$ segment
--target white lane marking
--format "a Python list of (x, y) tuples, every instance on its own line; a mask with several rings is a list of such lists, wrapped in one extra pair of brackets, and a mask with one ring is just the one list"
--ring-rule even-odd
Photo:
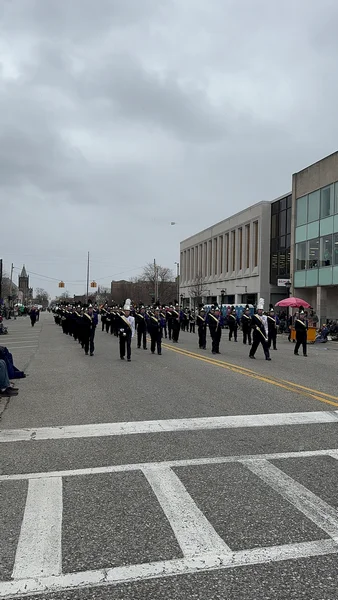
[(338, 411), (314, 411), (316, 412), (282, 413), (251, 415), (227, 416), (147, 421), (104, 423), (48, 427), (32, 429), (17, 429), (1, 430), (0, 435), (0, 442), (10, 442), (38, 440), (98, 437), (151, 433), (156, 433), (199, 430), (204, 429), (208, 430), (219, 429), (276, 426), (338, 422)]
[(12, 575), (13, 579), (20, 579), (61, 574), (62, 566), (61, 542), (62, 526), (62, 479), (58, 478), (30, 479), (28, 490), (25, 510), (18, 543), (13, 571)]
[(22, 340), (27, 340), (34, 339), (38, 340), (39, 338), (39, 336), (32, 336), (24, 335), (16, 336), (10, 335), (8, 339), (8, 341), (11, 341), (16, 342)]
[(7, 347), (10, 351), (13, 350), (23, 349), (32, 348), (38, 348), (38, 345), (22, 346), (16, 346), (8, 345)]
[(324, 501), (301, 484), (293, 479), (277, 467), (265, 460), (241, 461), (245, 466), (290, 503), (338, 543), (338, 511)]
[(5, 475), (0, 475), (0, 481), (16, 480), (35, 479), (50, 477), (66, 477), (84, 475), (103, 474), (165, 467), (174, 468), (178, 467), (220, 464), (258, 460), (281, 460), (291, 458), (306, 458), (320, 456), (330, 456), (338, 450), (331, 449), (326, 450), (306, 451), (249, 455), (244, 455), (220, 457), (213, 457), (190, 459), (180, 459), (168, 461), (114, 465), (99, 467), (90, 467), (73, 470), (69, 470), (29, 473), (21, 473)]
[(142, 470), (158, 500), (161, 507), (169, 522), (184, 555), (187, 558), (208, 553), (219, 554), (224, 554), (232, 551), (218, 534), (197, 506), (187, 491), (184, 485), (174, 472), (168, 467), (155, 468), (144, 468)]
[(27, 339), (11, 340), (9, 340), (9, 344), (19, 344), (23, 343), (26, 344), (33, 343), (37, 344), (39, 342), (35, 339), (37, 338), (31, 338)]
[(198, 557), (179, 559), (132, 565), (104, 569), (64, 574), (52, 577), (29, 578), (18, 581), (8, 581), (0, 582), (0, 598), (22, 597), (37, 594), (43, 595), (70, 590), (130, 583), (158, 578), (163, 578), (232, 568), (236, 567), (260, 564), (335, 554), (338, 552), (338, 546), (331, 540), (319, 540), (314, 542), (309, 542), (237, 551), (230, 554), (218, 555), (214, 553)]

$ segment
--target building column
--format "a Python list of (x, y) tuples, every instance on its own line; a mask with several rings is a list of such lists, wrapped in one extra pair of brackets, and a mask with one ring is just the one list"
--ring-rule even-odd
[(317, 295), (316, 310), (320, 325), (324, 322), (326, 321), (327, 315), (327, 290), (323, 287), (318, 285), (317, 290)]

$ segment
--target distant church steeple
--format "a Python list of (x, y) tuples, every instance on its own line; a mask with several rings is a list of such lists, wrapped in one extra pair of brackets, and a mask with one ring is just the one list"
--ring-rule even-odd
[(23, 266), (20, 277), (23, 278), (27, 278), (27, 274), (26, 269), (24, 264)]
[(21, 273), (18, 278), (18, 287), (20, 292), (22, 292), (22, 297), (23, 295), (24, 302), (26, 302), (30, 299), (32, 295), (32, 291), (29, 287), (29, 277), (26, 270), (26, 269), (24, 264)]

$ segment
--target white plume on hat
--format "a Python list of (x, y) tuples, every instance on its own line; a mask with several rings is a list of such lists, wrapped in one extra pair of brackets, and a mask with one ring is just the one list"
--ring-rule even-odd
[(265, 300), (262, 298), (260, 298), (258, 303), (257, 305), (257, 309), (265, 310), (264, 309)]
[(130, 312), (131, 306), (131, 299), (128, 299), (125, 301), (124, 310), (129, 310)]

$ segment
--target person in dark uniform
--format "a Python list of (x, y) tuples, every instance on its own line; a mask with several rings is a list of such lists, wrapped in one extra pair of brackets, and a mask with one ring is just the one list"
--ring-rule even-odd
[(212, 340), (212, 354), (220, 354), (219, 348), (222, 332), (222, 318), (220, 315), (220, 311), (217, 305), (212, 312), (211, 310), (208, 315), (208, 321), (209, 329)]
[(147, 317), (145, 307), (142, 305), (139, 311), (135, 316), (135, 320), (137, 329), (137, 347), (141, 349), (141, 342), (143, 346), (143, 349), (147, 350)]
[(168, 333), (169, 340), (173, 339), (172, 338), (173, 319), (172, 310), (173, 309), (172, 305), (170, 305), (166, 312), (166, 317)]
[(192, 311), (190, 311), (189, 320), (189, 329), (190, 333), (195, 333), (196, 318), (196, 314), (194, 310)]
[(80, 337), (80, 331), (81, 321), (82, 317), (80, 312), (81, 308), (80, 306), (76, 307), (75, 307), (73, 327), (73, 336), (75, 341), (79, 341)]
[(205, 315), (205, 309), (201, 308), (199, 313), (197, 316), (197, 326), (198, 330), (199, 346), (200, 349), (206, 349), (206, 341), (207, 321)]
[(252, 341), (251, 338), (252, 321), (251, 318), (249, 305), (246, 305), (244, 312), (243, 312), (241, 320), (243, 336), (243, 345), (247, 343), (251, 346)]
[(93, 311), (92, 305), (89, 306), (83, 315), (84, 337), (83, 339), (84, 343), (84, 348), (86, 356), (90, 350), (90, 356), (93, 356), (95, 348), (94, 344), (94, 340), (96, 327), (98, 323), (98, 317), (97, 313)]
[(33, 328), (35, 324), (37, 319), (37, 312), (35, 308), (36, 307), (32, 307), (31, 311), (30, 309), (30, 315), (31, 325)]
[(190, 310), (186, 309), (184, 312), (184, 317), (183, 315), (184, 323), (184, 331), (189, 332), (189, 328), (190, 314)]
[(180, 330), (180, 314), (178, 305), (176, 305), (172, 310), (172, 340), (174, 343), (178, 343), (179, 336)]
[(256, 314), (254, 314), (252, 318), (253, 332), (253, 342), (250, 351), (249, 356), (251, 359), (255, 359), (255, 354), (260, 343), (262, 345), (266, 360), (271, 361), (268, 344), (268, 330), (267, 317), (263, 315), (264, 307), (264, 299), (260, 298), (257, 308)]
[(236, 310), (234, 306), (232, 306), (230, 312), (228, 316), (229, 334), (229, 341), (233, 340), (232, 339), (232, 335), (234, 337), (234, 341), (237, 342), (238, 319), (237, 317)]
[(308, 325), (305, 319), (305, 315), (304, 308), (301, 306), (299, 309), (299, 316), (295, 320), (294, 324), (296, 335), (296, 344), (294, 350), (294, 355), (299, 356), (298, 352), (300, 345), (302, 345), (303, 351), (303, 356), (307, 358), (307, 335)]
[(106, 333), (108, 333), (110, 332), (111, 324), (111, 317), (112, 317), (111, 313), (111, 309), (109, 306), (106, 311), (105, 320), (105, 329)]
[(101, 312), (101, 317), (102, 331), (104, 331), (106, 322), (107, 307), (108, 308), (107, 304), (105, 304), (101, 309), (100, 314)]
[(120, 357), (123, 361), (127, 350), (127, 361), (130, 362), (131, 360), (131, 340), (134, 335), (135, 331), (135, 319), (130, 315), (131, 307), (131, 302), (128, 298), (124, 306), (124, 311), (119, 314), (118, 321), (119, 337)]
[(162, 307), (161, 311), (160, 312), (160, 316), (162, 320), (162, 328), (165, 335), (165, 339), (167, 339), (168, 335), (167, 327), (166, 312), (166, 308)]
[(272, 345), (274, 350), (277, 350), (277, 344), (276, 346), (277, 336), (277, 331), (278, 319), (277, 315), (275, 315), (274, 309), (272, 305), (270, 305), (270, 308), (268, 316), (267, 314), (268, 332), (268, 342), (269, 350), (271, 347), (271, 343)]
[(160, 313), (160, 308), (156, 307), (153, 314), (151, 314), (148, 320), (148, 328), (151, 339), (151, 353), (154, 354), (156, 347), (158, 355), (162, 354), (161, 344), (162, 342), (162, 332), (164, 325), (165, 321)]
[(116, 337), (118, 337), (118, 323), (119, 319), (117, 307), (113, 307), (111, 313), (111, 335), (113, 335)]

